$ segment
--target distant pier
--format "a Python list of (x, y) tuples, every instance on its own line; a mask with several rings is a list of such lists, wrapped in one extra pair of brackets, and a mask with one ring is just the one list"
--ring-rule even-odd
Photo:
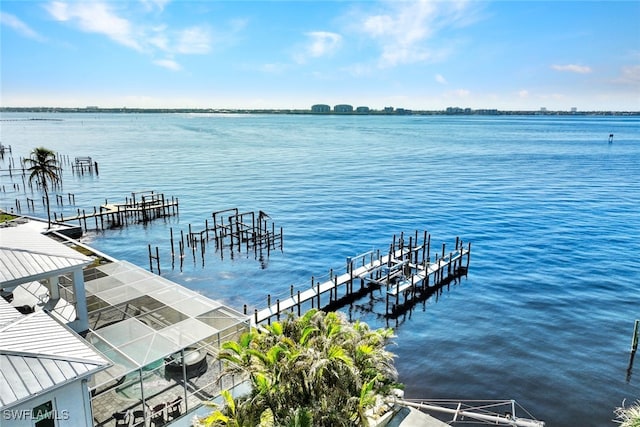
[(328, 281), (317, 282), (311, 277), (311, 288), (301, 291), (296, 291), (291, 287), (289, 297), (273, 301), (270, 294), (267, 298), (267, 307), (261, 310), (255, 309), (251, 319), (253, 323), (271, 322), (273, 318), (279, 319), (282, 314), (289, 311), (295, 311), (301, 315), (301, 307), (305, 304), (320, 308), (323, 304), (322, 296), (326, 305), (331, 305), (340, 300), (382, 289), (386, 295), (386, 316), (392, 315), (422, 292), (439, 287), (455, 278), (467, 274), (471, 253), (471, 244), (456, 238), (454, 250), (447, 251), (444, 243), (439, 253), (431, 254), (431, 237), (425, 230), (420, 244), (417, 230), (414, 236), (409, 236), (408, 241), (403, 233), (397, 240), (395, 235), (387, 253), (383, 253), (379, 250), (368, 252), (346, 259), (346, 273), (336, 274), (331, 270)]

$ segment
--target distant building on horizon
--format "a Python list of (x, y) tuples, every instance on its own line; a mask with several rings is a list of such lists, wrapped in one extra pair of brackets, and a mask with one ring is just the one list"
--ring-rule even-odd
[(333, 111), (336, 113), (353, 113), (354, 110), (352, 105), (346, 104), (337, 104), (339, 105), (335, 105)]
[(446, 114), (471, 114), (473, 109), (469, 108), (451, 107), (447, 107), (446, 112)]
[(370, 108), (367, 106), (358, 106), (356, 109), (356, 113), (368, 114), (370, 112)]
[(316, 104), (311, 107), (312, 114), (313, 113), (328, 113), (331, 111), (331, 107), (329, 105), (323, 104)]

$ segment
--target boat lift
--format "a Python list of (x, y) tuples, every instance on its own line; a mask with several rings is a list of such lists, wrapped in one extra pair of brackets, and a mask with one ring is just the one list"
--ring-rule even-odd
[[(451, 400), (433, 399), (429, 400), (407, 399), (398, 399), (394, 401), (398, 404), (415, 408), (422, 410), (453, 414), (453, 419), (448, 423), (457, 425), (457, 423), (478, 423), (495, 425), (519, 427), (545, 427), (545, 422), (534, 419), (532, 415), (513, 400), (458, 400), (460, 401)], [(524, 418), (516, 416), (516, 407), (527, 414), (526, 415), (531, 418)]]

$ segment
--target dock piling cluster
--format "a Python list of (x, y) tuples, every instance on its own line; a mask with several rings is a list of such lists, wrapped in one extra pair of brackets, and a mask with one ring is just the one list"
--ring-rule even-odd
[[(30, 212), (36, 212), (36, 207), (34, 201), (33, 192), (41, 189), (41, 185), (37, 180), (29, 181), (30, 170), (26, 167), (24, 158), (20, 156), (17, 160), (11, 156), (12, 151), (11, 146), (4, 146), (0, 142), (0, 179), (6, 178), (10, 181), (9, 185), (4, 184), (0, 185), (0, 192), (5, 194), (10, 193), (16, 193), (16, 197), (12, 207), (5, 207), (13, 213), (21, 214), (24, 206)], [(80, 177), (98, 175), (98, 162), (87, 156), (83, 157), (76, 157), (73, 162), (67, 154), (55, 153), (61, 179), (66, 169), (71, 168), (73, 176)], [(58, 193), (63, 188), (62, 179), (54, 184), (50, 190), (50, 195), (55, 197), (58, 206), (63, 206), (63, 195)], [(75, 195), (68, 193), (69, 205), (75, 205)], [(42, 206), (46, 208), (46, 201), (43, 195), (42, 200)], [(22, 195), (22, 199), (17, 196)]]
[(99, 174), (97, 161), (93, 161), (91, 157), (87, 156), (82, 157), (76, 157), (74, 162), (71, 166), (73, 173), (81, 175), (88, 174), (92, 174), (95, 172), (96, 176)]
[[(190, 223), (186, 234), (182, 229), (176, 243), (174, 236), (174, 230), (170, 227), (170, 237), (172, 268), (175, 268), (176, 256), (180, 263), (180, 270), (182, 270), (187, 248), (191, 250), (194, 264), (197, 258), (196, 253), (199, 251), (203, 268), (205, 264), (205, 256), (209, 242), (214, 241), (215, 249), (224, 260), (224, 251), (228, 250), (232, 258), (236, 252), (242, 252), (243, 248), (248, 254), (252, 249), (256, 258), (262, 260), (265, 252), (268, 257), (271, 251), (278, 248), (282, 251), (283, 247), (283, 227), (276, 228), (275, 224), (265, 212), (261, 211), (240, 212), (238, 208), (232, 208), (213, 212), (211, 221), (205, 218), (203, 229), (194, 229)], [(160, 271), (159, 253), (157, 245), (155, 256), (149, 244), (149, 258), (151, 270), (153, 272), (153, 260)]]

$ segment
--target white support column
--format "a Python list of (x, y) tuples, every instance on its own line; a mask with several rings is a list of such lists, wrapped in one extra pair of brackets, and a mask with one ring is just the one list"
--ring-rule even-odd
[(48, 278), (49, 297), (53, 300), (57, 300), (60, 298), (59, 283), (58, 277), (56, 276), (57, 277), (52, 277)]
[(68, 325), (78, 333), (83, 332), (89, 329), (86, 295), (84, 284), (83, 269), (78, 269), (73, 272), (73, 290), (76, 302), (76, 320)]

